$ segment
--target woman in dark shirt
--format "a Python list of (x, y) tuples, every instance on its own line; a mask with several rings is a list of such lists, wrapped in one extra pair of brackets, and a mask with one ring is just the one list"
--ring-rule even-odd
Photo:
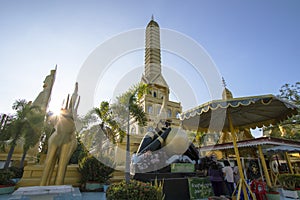
[(208, 175), (210, 176), (210, 180), (212, 185), (213, 191), (215, 196), (219, 196), (224, 195), (223, 184), (223, 174), (221, 166), (216, 162), (214, 160), (211, 165), (208, 171)]

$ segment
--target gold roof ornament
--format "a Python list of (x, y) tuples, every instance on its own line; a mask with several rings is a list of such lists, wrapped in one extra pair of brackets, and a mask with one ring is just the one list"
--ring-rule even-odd
[(222, 81), (224, 89), (222, 94), (222, 98), (223, 100), (232, 99), (233, 97), (232, 92), (225, 86), (227, 86), (224, 78), (222, 76)]

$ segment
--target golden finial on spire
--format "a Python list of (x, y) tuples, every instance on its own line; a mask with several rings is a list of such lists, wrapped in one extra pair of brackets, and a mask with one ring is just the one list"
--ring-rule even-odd
[(222, 84), (225, 89), (227, 85), (225, 80), (223, 76), (222, 79)]
[(227, 85), (225, 81), (224, 77), (222, 77), (222, 82), (224, 89), (222, 95), (222, 99), (224, 100), (233, 98), (233, 96), (230, 90), (228, 88), (227, 90)]

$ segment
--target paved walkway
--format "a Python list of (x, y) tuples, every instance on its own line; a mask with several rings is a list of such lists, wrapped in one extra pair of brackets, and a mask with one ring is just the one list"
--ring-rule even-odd
[[(81, 193), (82, 195), (82, 200), (106, 200), (105, 195), (105, 193), (101, 192), (85, 192)], [(11, 198), (11, 193), (10, 195), (0, 195), (0, 200), (9, 200), (10, 196)], [(294, 200), (290, 198), (287, 198), (281, 197), (281, 200)]]
[[(105, 193), (101, 192), (83, 192), (82, 194), (81, 192), (82, 198), (82, 200), (106, 200), (105, 195)], [(10, 194), (3, 194), (5, 195), (0, 195), (0, 200), (9, 200), (12, 195)]]
[[(80, 200), (106, 200), (105, 193), (101, 192), (82, 192), (81, 195), (82, 195), (82, 199)], [(13, 196), (10, 194), (3, 194), (5, 195), (0, 195), (0, 200), (8, 200)], [(285, 198), (282, 196), (281, 196), (280, 200), (294, 200), (290, 198)]]

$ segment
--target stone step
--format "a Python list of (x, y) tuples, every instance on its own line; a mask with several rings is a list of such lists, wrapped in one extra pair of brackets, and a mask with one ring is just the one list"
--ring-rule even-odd
[(72, 186), (68, 185), (62, 185), (58, 186), (40, 186), (22, 187), (18, 188), (11, 196), (10, 200), (31, 199), (67, 199), (78, 200), (82, 199), (82, 196), (79, 190), (79, 188), (73, 188)]
[[(17, 183), (17, 187), (23, 187), (32, 186), (36, 186), (40, 185), (41, 178), (23, 178)], [(81, 180), (75, 177), (71, 178), (73, 177), (65, 177), (64, 184), (67, 185), (72, 185), (74, 187), (79, 187), (81, 185), (80, 181)], [(52, 179), (52, 182), (54, 182), (54, 179)]]
[(122, 181), (125, 180), (125, 175), (123, 176), (118, 176), (111, 178), (111, 182), (113, 183), (117, 183)]
[[(40, 184), (41, 179), (44, 167), (43, 165), (27, 165), (26, 167), (25, 165), (23, 176), (19, 182), (18, 181), (17, 187), (34, 186), (36, 186)], [(65, 178), (64, 184), (71, 185), (75, 187), (81, 186), (80, 185), (80, 183), (81, 175), (78, 170), (78, 165), (68, 165)], [(55, 167), (52, 177), (51, 182), (54, 183), (54, 177), (56, 174), (56, 169)]]
[[(111, 178), (111, 182), (112, 182), (114, 183), (123, 181), (125, 178), (125, 174), (124, 170), (115, 170), (113, 173), (113, 177)], [(122, 167), (117, 167), (117, 169), (122, 169)]]

